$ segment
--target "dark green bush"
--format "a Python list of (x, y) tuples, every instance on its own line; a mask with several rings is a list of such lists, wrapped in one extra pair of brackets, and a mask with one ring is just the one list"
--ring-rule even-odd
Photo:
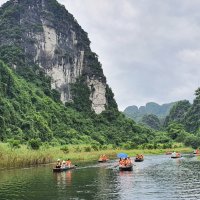
[(99, 146), (95, 144), (94, 144), (90, 147), (95, 151), (99, 151)]
[(87, 152), (91, 152), (91, 150), (92, 150), (90, 146), (88, 146), (84, 148), (84, 151)]
[(20, 140), (9, 139), (8, 141), (9, 145), (12, 149), (15, 149), (20, 148)]
[(28, 145), (31, 149), (35, 150), (38, 150), (40, 148), (41, 144), (41, 139), (39, 138), (35, 139), (31, 139), (28, 143)]
[(81, 146), (77, 146), (75, 149), (75, 153), (76, 151), (77, 153), (82, 151), (83, 150), (79, 147)]
[(67, 153), (65, 154), (69, 153), (69, 148), (67, 146), (63, 146), (59, 149), (61, 150), (65, 153)]

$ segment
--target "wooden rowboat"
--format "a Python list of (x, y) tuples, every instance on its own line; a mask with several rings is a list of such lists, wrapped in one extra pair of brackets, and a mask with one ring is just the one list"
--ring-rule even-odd
[(171, 158), (176, 159), (177, 158), (181, 158), (182, 156), (182, 155), (178, 153), (175, 155), (172, 154)]
[(102, 162), (106, 162), (110, 159), (99, 159), (98, 162), (104, 163)]
[(135, 158), (135, 162), (140, 162), (144, 161), (144, 158)]
[(196, 149), (198, 150), (194, 150), (193, 154), (198, 155), (200, 154), (200, 150)]
[(76, 166), (70, 166), (72, 167), (59, 168), (53, 168), (53, 172), (61, 172), (73, 169), (75, 169)]
[(144, 156), (141, 154), (137, 154), (135, 158), (135, 162), (142, 162), (144, 160)]
[(129, 165), (127, 166), (119, 166), (119, 170), (122, 171), (132, 171), (133, 169), (133, 165)]

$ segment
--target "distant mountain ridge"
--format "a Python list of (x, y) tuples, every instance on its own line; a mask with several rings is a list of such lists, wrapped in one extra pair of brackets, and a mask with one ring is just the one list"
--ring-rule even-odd
[(145, 105), (146, 106), (141, 106), (138, 108), (137, 106), (133, 105), (134, 106), (129, 106), (124, 110), (124, 114), (129, 117), (133, 119), (137, 122), (141, 121), (141, 120), (144, 115), (148, 115), (151, 114), (155, 115), (159, 118), (164, 118), (169, 114), (170, 110), (175, 104), (177, 102), (168, 103), (160, 105), (154, 102), (150, 102)]

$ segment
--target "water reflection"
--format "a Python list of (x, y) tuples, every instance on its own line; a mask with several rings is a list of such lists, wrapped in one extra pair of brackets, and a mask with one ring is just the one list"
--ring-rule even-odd
[(53, 173), (54, 176), (57, 183), (58, 188), (59, 187), (63, 187), (70, 186), (72, 183), (72, 172), (73, 174), (72, 170), (69, 170), (69, 171), (58, 173)]

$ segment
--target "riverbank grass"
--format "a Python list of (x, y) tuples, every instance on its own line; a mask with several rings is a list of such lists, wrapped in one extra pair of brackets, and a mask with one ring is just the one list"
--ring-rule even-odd
[(4, 143), (0, 143), (0, 169), (15, 168), (27, 167), (32, 166), (51, 163), (56, 162), (57, 158), (65, 160), (69, 158), (74, 162), (72, 163), (80, 162), (95, 161), (103, 154), (107, 155), (111, 159), (115, 159), (118, 152), (125, 152), (131, 157), (137, 154), (151, 155), (152, 154), (165, 154), (166, 151), (174, 151), (184, 153), (190, 153), (193, 151), (192, 148), (185, 147), (169, 149), (134, 149), (130, 150), (118, 149), (114, 149), (110, 144), (104, 149), (96, 151), (89, 146), (85, 145), (79, 145), (59, 146), (53, 147), (47, 146), (43, 146), (38, 150), (34, 150), (30, 149), (25, 145), (21, 145), (20, 148), (11, 148), (8, 144)]

